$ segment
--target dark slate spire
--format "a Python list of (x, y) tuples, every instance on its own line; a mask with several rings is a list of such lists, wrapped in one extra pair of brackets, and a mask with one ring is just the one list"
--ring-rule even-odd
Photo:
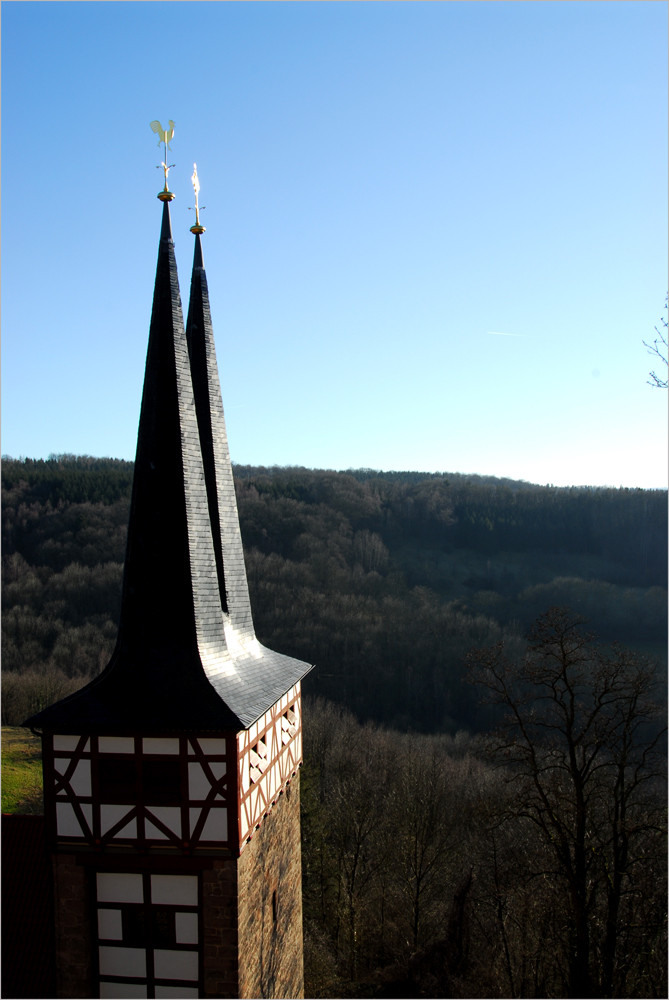
[(142, 646), (150, 659), (163, 663), (173, 659), (199, 662), (198, 639), (202, 634), (217, 637), (223, 654), (222, 618), (213, 584), (213, 555), (200, 448), (168, 207), (165, 201), (139, 429), (120, 620), (119, 643), (125, 646)]
[(89, 686), (26, 721), (28, 725), (63, 732), (122, 732), (238, 730), (249, 726), (309, 670), (310, 665), (262, 647), (254, 635), (216, 363), (206, 281), (197, 234), (189, 316), (193, 377), (184, 326), (169, 212), (169, 199), (165, 196), (139, 427), (117, 645), (107, 668)]
[(222, 606), (229, 615), (231, 625), (239, 634), (252, 638), (254, 633), (230, 456), (221, 394), (200, 232), (196, 230), (189, 307), (186, 329), (199, 430)]
[(232, 470), (225, 424), (201, 239), (204, 230), (198, 219), (192, 229), (195, 239), (190, 298), (186, 330), (212, 529), (228, 650), (243, 681), (244, 691), (240, 699), (225, 693), (226, 680), (216, 687), (241, 718), (253, 721), (311, 669), (310, 665), (268, 649), (259, 643), (254, 633)]
[(234, 724), (234, 714), (219, 698), (206, 677), (206, 666), (233, 672), (226, 649), (201, 454), (169, 212), (169, 200), (164, 202), (136, 455), (117, 647), (107, 668), (90, 686), (29, 721), (35, 725), (103, 726), (115, 729), (153, 726), (211, 725)]

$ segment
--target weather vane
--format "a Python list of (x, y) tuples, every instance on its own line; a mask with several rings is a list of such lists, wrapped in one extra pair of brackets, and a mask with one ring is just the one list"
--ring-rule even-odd
[(165, 184), (164, 189), (156, 196), (162, 201), (171, 201), (175, 196), (168, 188), (168, 175), (169, 171), (175, 164), (167, 165), (167, 150), (171, 150), (169, 144), (174, 136), (174, 121), (169, 120), (168, 130), (164, 130), (160, 122), (156, 120), (150, 123), (151, 130), (159, 137), (158, 145), (164, 143), (164, 160), (157, 169), (163, 168), (164, 172)]
[[(199, 209), (198, 197), (200, 189), (200, 185), (198, 176), (196, 163), (194, 163), (194, 170), (191, 179), (193, 185), (195, 196), (195, 205), (194, 209), (196, 214), (195, 226), (190, 227), (190, 231), (195, 234), (201, 234), (205, 232), (205, 227), (200, 224), (199, 215), (200, 207)], [(207, 206), (202, 206), (203, 211)], [(192, 205), (188, 208), (192, 210)]]

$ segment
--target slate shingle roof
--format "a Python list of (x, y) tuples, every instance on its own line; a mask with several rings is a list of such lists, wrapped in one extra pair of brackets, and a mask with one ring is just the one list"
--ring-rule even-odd
[(104, 732), (247, 728), (310, 669), (308, 664), (262, 647), (254, 633), (213, 338), (207, 286), (199, 234), (196, 238), (187, 334), (184, 327), (168, 201), (164, 204), (132, 494), (118, 640), (108, 667), (90, 685), (26, 721), (26, 725), (62, 732)]
[(243, 551), (216, 356), (206, 274), (204, 267), (200, 234), (196, 233), (186, 334), (190, 361), (215, 554), (223, 607), (229, 614), (231, 623), (239, 634), (252, 638), (254, 633)]

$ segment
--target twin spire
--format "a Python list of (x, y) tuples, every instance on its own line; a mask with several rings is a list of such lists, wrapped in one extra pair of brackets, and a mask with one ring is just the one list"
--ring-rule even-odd
[(29, 724), (63, 732), (211, 731), (248, 728), (311, 669), (308, 664), (263, 647), (255, 637), (219, 380), (201, 240), (197, 172), (193, 176), (196, 198), (195, 242), (188, 313), (184, 324), (171, 225), (166, 153), (173, 129), (171, 134), (160, 130), (165, 147), (165, 187), (160, 194), (162, 217), (131, 502), (117, 644), (107, 668), (88, 686), (29, 720)]

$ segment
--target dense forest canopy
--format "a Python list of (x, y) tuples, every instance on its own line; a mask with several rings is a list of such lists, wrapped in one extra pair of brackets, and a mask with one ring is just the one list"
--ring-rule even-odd
[[(491, 477), (366, 470), (335, 471), (237, 466), (234, 472), (256, 631), (267, 645), (317, 665), (305, 684), (308, 694), (321, 695), (346, 706), (360, 718), (422, 731), (479, 731), (489, 720), (463, 679), (463, 661), (470, 647), (502, 639), (517, 643), (536, 616), (554, 604), (575, 609), (605, 641), (620, 641), (662, 658), (666, 631), (667, 500), (665, 491), (540, 486)], [(47, 665), (68, 678), (89, 677), (104, 667), (113, 647), (118, 616), (133, 463), (67, 455), (43, 461), (5, 459), (2, 466), (3, 670), (42, 673)]]
[[(313, 997), (425, 997), (666, 996), (666, 755), (665, 751), (667, 496), (663, 491), (545, 487), (488, 477), (352, 470), (346, 472), (237, 466), (234, 474), (256, 632), (266, 645), (317, 665), (305, 680), (302, 848), (306, 992)], [(75, 689), (103, 669), (113, 649), (118, 619), (133, 463), (58, 455), (48, 461), (5, 459), (2, 467), (3, 657), (2, 723), (12, 725)]]

